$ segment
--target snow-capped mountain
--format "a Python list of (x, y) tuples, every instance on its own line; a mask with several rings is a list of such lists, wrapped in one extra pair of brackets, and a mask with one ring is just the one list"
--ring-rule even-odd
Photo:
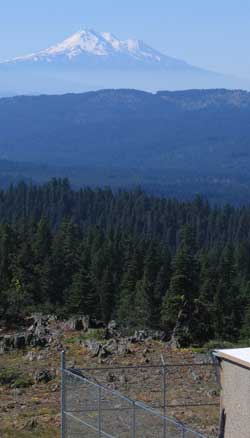
[(0, 62), (0, 82), (2, 90), (7, 89), (14, 89), (21, 93), (55, 93), (76, 92), (106, 88), (137, 88), (152, 91), (164, 89), (207, 88), (225, 87), (230, 86), (227, 79), (223, 76), (191, 65), (184, 61), (161, 53), (140, 40), (134, 39), (121, 40), (108, 32), (99, 32), (89, 29), (83, 29), (57, 44), (48, 48), (34, 53)]
[(114, 58), (129, 58), (133, 62), (149, 65), (161, 66), (165, 68), (193, 68), (185, 62), (165, 55), (152, 48), (140, 40), (134, 39), (120, 40), (115, 36), (108, 32), (103, 32), (99, 33), (93, 30), (88, 29), (79, 31), (63, 41), (49, 48), (30, 54), (1, 62), (1, 64), (9, 64), (25, 62), (34, 63), (44, 62), (51, 63), (64, 60), (67, 60), (68, 62), (75, 61), (86, 56), (92, 56), (101, 59), (106, 62), (108, 59), (111, 63)]

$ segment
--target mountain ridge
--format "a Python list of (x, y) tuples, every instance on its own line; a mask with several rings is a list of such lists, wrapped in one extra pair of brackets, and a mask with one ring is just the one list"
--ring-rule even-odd
[(161, 65), (165, 68), (174, 66), (175, 67), (201, 69), (190, 65), (185, 61), (172, 57), (163, 54), (146, 44), (142, 40), (134, 39), (121, 40), (109, 32), (97, 32), (91, 29), (86, 30), (80, 30), (64, 40), (60, 43), (43, 50), (30, 54), (24, 56), (20, 56), (0, 62), (0, 65), (29, 61), (38, 63), (40, 61), (51, 62), (55, 61), (57, 56), (62, 56), (70, 61), (73, 59), (86, 54), (94, 56), (103, 57), (119, 55), (126, 55), (137, 61), (151, 63)]
[[(172, 92), (164, 91), (154, 94), (143, 91), (122, 89), (118, 90), (111, 89), (79, 94), (67, 94), (59, 96), (22, 96), (0, 99), (0, 124), (1, 128), (0, 147), (0, 182), (30, 178), (44, 181), (46, 176), (68, 176), (78, 185), (110, 185), (114, 187), (120, 187), (140, 185), (154, 192), (185, 198), (196, 193), (203, 193), (211, 200), (238, 202), (249, 202), (250, 190), (250, 150), (249, 146), (250, 130), (250, 93), (240, 90), (195, 90)], [(8, 166), (7, 161), (21, 163)]]
[[(23, 96), (0, 99), (0, 121), (2, 132), (0, 143), (0, 158), (12, 160), (24, 159), (47, 162), (64, 162), (77, 165), (82, 159), (87, 164), (109, 163), (111, 159), (117, 165), (126, 166), (133, 162), (135, 166), (162, 168), (195, 166), (194, 159), (199, 160), (203, 167), (216, 165), (222, 168), (222, 164), (214, 163), (213, 150), (217, 151), (231, 162), (230, 154), (250, 154), (248, 147), (248, 139), (250, 135), (250, 128), (247, 121), (250, 114), (250, 93), (242, 91), (213, 90), (174, 92), (162, 91), (156, 94), (130, 89), (110, 90), (77, 94), (67, 94), (60, 96)], [(208, 154), (205, 161), (203, 155), (205, 147)]]
[(74, 92), (82, 92), (107, 88), (132, 88), (155, 92), (161, 89), (179, 90), (194, 88), (235, 88), (243, 87), (242, 81), (236, 78), (211, 71), (192, 65), (185, 61), (162, 53), (139, 39), (129, 39), (121, 40), (109, 32), (99, 32), (83, 29), (70, 36), (61, 42), (34, 53), (0, 62), (0, 82), (3, 90), (16, 90), (16, 94), (60, 94)]

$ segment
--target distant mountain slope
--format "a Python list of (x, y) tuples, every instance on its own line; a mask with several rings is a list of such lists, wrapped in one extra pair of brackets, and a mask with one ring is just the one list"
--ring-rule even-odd
[(242, 109), (250, 106), (250, 93), (239, 89), (237, 90), (218, 89), (200, 90), (192, 90), (180, 91), (173, 92), (165, 91), (159, 91), (157, 94), (169, 103), (173, 103), (186, 110), (199, 110), (211, 107), (224, 109), (224, 107), (228, 108), (229, 107)]
[(155, 91), (162, 88), (174, 89), (216, 87), (234, 87), (239, 86), (240, 82), (234, 78), (205, 70), (189, 64), (184, 61), (161, 53), (140, 40), (135, 39), (121, 40), (108, 32), (98, 32), (88, 29), (84, 29), (74, 34), (60, 43), (31, 54), (0, 62), (0, 89), (3, 95), (5, 89), (12, 89), (25, 93), (52, 93), (75, 92), (105, 88), (137, 88)]
[(17, 57), (13, 59), (5, 61), (4, 64), (19, 64), (27, 63), (36, 65), (40, 63), (69, 63), (81, 63), (85, 64), (92, 63), (105, 63), (110, 66), (114, 63), (118, 66), (124, 63), (132, 63), (137, 66), (142, 65), (157, 67), (168, 69), (202, 70), (194, 67), (183, 61), (165, 55), (152, 48), (140, 40), (133, 39), (121, 40), (107, 32), (99, 33), (93, 30), (83, 30), (74, 34), (60, 43), (47, 49), (29, 55)]
[(250, 93), (238, 90), (234, 91), (220, 90), (193, 90), (178, 92), (163, 91), (154, 94), (133, 90), (104, 90), (80, 94), (71, 94), (60, 96), (22, 96), (0, 99), (0, 184), (21, 179), (31, 179), (35, 181), (44, 181), (53, 176), (68, 176), (74, 184), (123, 186), (141, 185), (154, 192), (185, 199), (200, 191), (214, 201), (250, 202)]
[(182, 169), (232, 173), (237, 172), (250, 174), (250, 94), (242, 91), (213, 90), (178, 92), (162, 92), (154, 94), (132, 90), (105, 90), (76, 95), (24, 97), (24, 96), (0, 99), (0, 124), (1, 128), (0, 147), (0, 159), (23, 160), (35, 162), (47, 162), (53, 164), (109, 166), (146, 169)]

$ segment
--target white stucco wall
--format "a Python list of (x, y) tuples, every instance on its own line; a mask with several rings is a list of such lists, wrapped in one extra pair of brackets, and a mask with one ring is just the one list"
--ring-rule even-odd
[(221, 400), (221, 405), (222, 409), (225, 408), (226, 417), (225, 438), (250, 438), (250, 369), (223, 359), (221, 361), (221, 383), (222, 387)]

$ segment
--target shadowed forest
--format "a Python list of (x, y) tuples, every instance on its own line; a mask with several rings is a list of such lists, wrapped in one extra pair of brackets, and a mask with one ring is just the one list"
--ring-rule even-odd
[(162, 199), (150, 196), (140, 190), (112, 192), (109, 188), (92, 190), (88, 188), (77, 190), (72, 189), (68, 180), (55, 179), (40, 187), (23, 183), (0, 192), (0, 319), (10, 325), (15, 324), (29, 313), (35, 311), (52, 312), (62, 316), (78, 313), (87, 314), (104, 322), (116, 319), (125, 327), (145, 327), (164, 330), (168, 338), (174, 335), (181, 345), (202, 345), (209, 340), (218, 339), (233, 341), (250, 337), (250, 207), (235, 208), (231, 206), (213, 207), (205, 200), (199, 197), (190, 202), (182, 202), (172, 199)]

